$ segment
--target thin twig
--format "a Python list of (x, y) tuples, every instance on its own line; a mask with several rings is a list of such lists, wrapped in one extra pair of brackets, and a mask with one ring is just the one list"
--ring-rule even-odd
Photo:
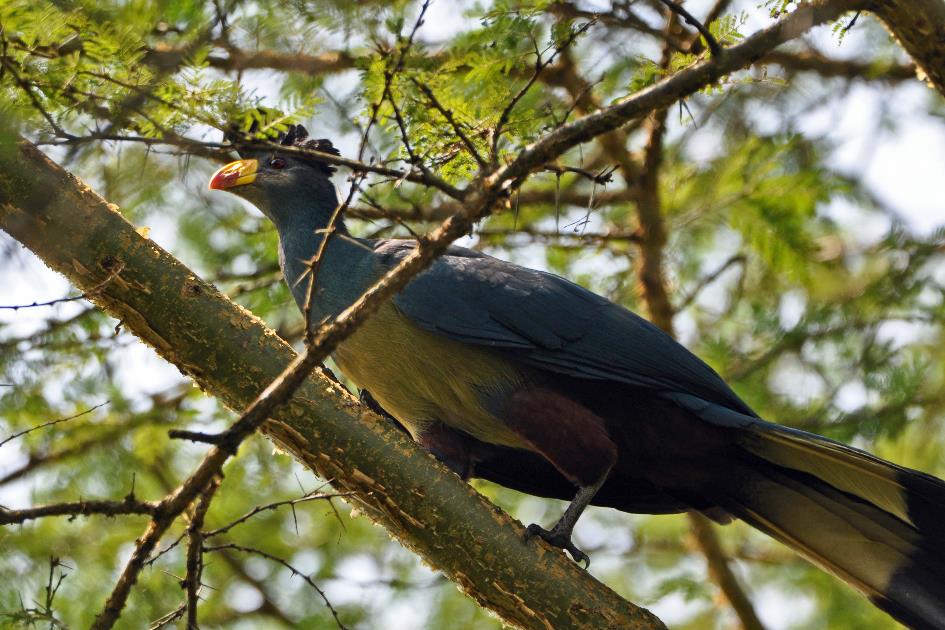
[(313, 257), (306, 261), (306, 270), (301, 277), (291, 282), (293, 286), (307, 278), (308, 282), (302, 309), (304, 324), (304, 338), (306, 345), (310, 346), (314, 344), (315, 327), (312, 318), (313, 300), (322, 263), (330, 240), (338, 230), (337, 226), (347, 209), (350, 205), (364, 178), (366, 173), (358, 173), (352, 176), (348, 194), (343, 202), (337, 205), (333, 211), (325, 228), (321, 229), (321, 239), (317, 250)]
[(159, 630), (169, 625), (184, 615), (187, 609), (186, 603), (181, 603), (176, 609), (170, 612), (154, 621), (148, 626), (148, 630)]
[(204, 533), (204, 538), (207, 539), (223, 534), (227, 532), (258, 514), (265, 511), (274, 510), (286, 505), (293, 506), (312, 501), (321, 500), (328, 500), (329, 502), (334, 498), (343, 498), (352, 496), (352, 493), (320, 493), (319, 488), (301, 497), (289, 500), (279, 501), (260, 506), (255, 507), (242, 516), (228, 524)]
[[(40, 340), (53, 334), (61, 329), (66, 328), (93, 313), (98, 312), (97, 308), (93, 306), (87, 306), (73, 316), (60, 319), (46, 320), (44, 328), (19, 337), (10, 337), (0, 341), (0, 350), (10, 348), (14, 348), (22, 343), (27, 343), (34, 344)], [(14, 385), (8, 384), (0, 383), (0, 387)]]
[(51, 614), (53, 601), (66, 575), (61, 572), (59, 578), (54, 586), (53, 584), (55, 567), (65, 566), (59, 558), (51, 557), (49, 575), (47, 585), (45, 591), (46, 594), (45, 603), (46, 608)]
[(51, 426), (76, 419), (86, 415), (110, 403), (110, 401), (105, 401), (86, 410), (71, 416), (48, 421), (25, 430), (15, 433), (0, 441), (0, 447), (17, 438), (35, 431)]
[(424, 17), (432, 0), (425, 0), (421, 6), (418, 16), (406, 41), (401, 48), (398, 55), (396, 64), (387, 67), (385, 71), (383, 88), (379, 99), (372, 104), (370, 117), (364, 129), (358, 152), (358, 161), (362, 161), (364, 152), (368, 141), (369, 133), (376, 121), (383, 102), (390, 97), (390, 89), (395, 77), (403, 67), (407, 54), (413, 45), (416, 34), (424, 21)]
[(197, 621), (197, 615), (202, 574), (203, 570), (203, 546), (204, 536), (202, 529), (205, 517), (215, 494), (221, 484), (220, 476), (214, 476), (200, 495), (195, 508), (193, 517), (187, 529), (188, 543), (186, 558), (186, 573), (183, 583), (186, 593), (187, 620), (186, 625), (187, 630), (195, 630), (199, 628)]
[(689, 514), (691, 530), (707, 562), (709, 572), (715, 582), (719, 585), (720, 589), (736, 614), (743, 630), (765, 630), (765, 626), (761, 622), (750, 600), (745, 593), (731, 569), (728, 559), (712, 527), (711, 521), (701, 513), (692, 512)]
[(203, 432), (185, 430), (173, 429), (167, 432), (169, 438), (186, 440), (199, 443), (212, 444), (219, 444), (221, 434), (211, 434)]
[(641, 239), (640, 235), (637, 231), (623, 230), (615, 230), (596, 232), (562, 232), (557, 229), (553, 230), (545, 230), (526, 225), (511, 229), (481, 228), (475, 233), (482, 238), (504, 238), (517, 234), (522, 234), (544, 242), (565, 239), (585, 244), (592, 243), (603, 244), (611, 242), (628, 243), (639, 243)]
[(518, 102), (527, 94), (546, 68), (554, 62), (558, 55), (569, 48), (576, 40), (580, 36), (596, 23), (596, 18), (591, 18), (576, 29), (573, 29), (568, 38), (560, 45), (554, 45), (554, 52), (545, 60), (541, 59), (545, 51), (535, 50), (536, 58), (535, 64), (532, 74), (526, 82), (505, 106), (499, 117), (492, 135), (492, 159), (494, 163), (498, 163), (498, 145), (505, 125)]
[(402, 114), (393, 97), (388, 99), (395, 117), (396, 122), (401, 135), (401, 140), (408, 154), (411, 165), (416, 167), (427, 176), (433, 175), (423, 162), (422, 158), (416, 154), (410, 141), (407, 126)]
[(737, 264), (744, 264), (747, 258), (742, 254), (735, 254), (729, 258), (717, 269), (704, 277), (682, 298), (674, 308), (677, 313), (687, 308), (693, 303), (704, 288), (711, 284), (730, 268)]
[(16, 311), (20, 309), (51, 306), (62, 303), (80, 300), (87, 299), (96, 295), (109, 285), (112, 281), (116, 279), (124, 267), (124, 263), (119, 261), (115, 269), (100, 283), (91, 289), (77, 296), (56, 299), (45, 302), (34, 302), (30, 304), (12, 305), (0, 305), (0, 309)]
[(22, 625), (32, 628), (37, 626), (39, 622), (47, 624), (49, 629), (58, 628), (64, 629), (68, 627), (55, 617), (53, 606), (54, 599), (65, 578), (69, 575), (61, 570), (57, 580), (55, 573), (56, 568), (64, 567), (68, 569), (73, 569), (63, 563), (59, 557), (49, 557), (49, 569), (45, 592), (45, 599), (44, 603), (36, 602), (37, 606), (28, 608), (21, 598), (20, 603), (20, 610), (13, 613), (0, 613), (0, 617), (6, 617), (16, 626)]
[(146, 560), (145, 564), (150, 567), (154, 565), (159, 559), (177, 547), (186, 537), (188, 533), (183, 532), (172, 542), (167, 546), (156, 553)]
[(546, 164), (543, 169), (560, 175), (567, 172), (578, 174), (596, 184), (605, 185), (611, 182), (613, 178), (613, 173), (618, 169), (617, 165), (610, 166), (603, 169), (596, 173), (583, 168), (571, 166), (563, 166), (555, 164)]
[(480, 167), (482, 169), (487, 168), (488, 164), (478, 151), (475, 145), (464, 132), (460, 123), (456, 120), (451, 111), (444, 107), (441, 102), (437, 99), (432, 89), (415, 78), (410, 79), (415, 85), (427, 98), (433, 106), (446, 120), (452, 128), (454, 132), (464, 145), (470, 154)]
[(333, 616), (338, 627), (342, 630), (346, 630), (346, 626), (341, 621), (337, 611), (328, 599), (323, 590), (308, 576), (294, 567), (282, 558), (256, 548), (244, 546), (232, 543), (227, 543), (214, 546), (206, 546), (203, 548), (204, 552), (209, 553), (227, 550), (233, 550), (258, 555), (283, 566), (289, 570), (293, 575), (301, 578), (308, 584), (318, 593)]
[(69, 502), (19, 509), (10, 509), (0, 506), (0, 525), (19, 524), (35, 519), (53, 516), (68, 516), (73, 519), (78, 516), (101, 515), (112, 516), (137, 514), (154, 516), (160, 512), (160, 505), (153, 502), (139, 501), (130, 496), (120, 501), (96, 500)]

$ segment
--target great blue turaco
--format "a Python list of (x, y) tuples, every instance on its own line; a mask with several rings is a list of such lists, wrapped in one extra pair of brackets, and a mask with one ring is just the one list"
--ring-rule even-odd
[[(338, 346), (332, 357), (345, 376), (369, 394), (420, 443), (463, 478), (481, 477), (526, 493), (572, 501), (561, 518), (549, 531), (532, 524), (528, 532), (570, 552), (575, 559), (588, 559), (571, 541), (572, 529), (587, 504), (606, 506), (627, 512), (661, 514), (698, 510), (721, 522), (737, 517), (777, 539), (855, 587), (898, 620), (914, 628), (945, 629), (945, 482), (832, 440), (762, 420), (708, 365), (640, 316), (559, 276), (518, 266), (470, 249), (453, 246)], [(308, 292), (304, 277), (339, 201), (330, 177), (335, 169), (315, 157), (279, 151), (247, 150), (212, 176), (209, 188), (229, 191), (251, 202), (276, 225), (280, 243), (279, 259), (287, 283), (301, 308)], [(311, 321), (320, 322), (337, 314), (416, 246), (413, 240), (371, 240), (352, 237), (341, 220), (324, 248), (311, 305)], [(297, 124), (280, 136), (281, 145), (337, 154), (329, 140), (313, 139)]]

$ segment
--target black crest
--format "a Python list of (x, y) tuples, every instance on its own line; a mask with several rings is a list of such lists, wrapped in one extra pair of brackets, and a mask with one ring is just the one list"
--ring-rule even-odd
[[(293, 124), (288, 126), (286, 132), (280, 132), (274, 140), (283, 146), (288, 146), (335, 155), (340, 155), (339, 150), (335, 148), (329, 139), (309, 139), (309, 134), (305, 126)], [(225, 133), (225, 139), (232, 143), (241, 157), (250, 157), (259, 152), (258, 147), (246, 146), (250, 143), (259, 143), (255, 136), (259, 130), (260, 124), (259, 120), (254, 119), (248, 130), (243, 131), (234, 129)], [(292, 155), (293, 159), (300, 159), (319, 169), (327, 175), (330, 175), (336, 171), (334, 167), (321, 161), (315, 156)]]
[[(290, 125), (288, 129), (285, 133), (280, 133), (278, 138), (280, 143), (284, 146), (294, 146), (299, 148), (337, 155), (340, 155), (339, 150), (333, 146), (332, 142), (328, 139), (309, 139), (309, 134), (305, 127), (300, 125)], [(336, 169), (332, 166), (320, 161), (315, 158), (310, 158), (311, 162), (321, 167), (325, 173), (331, 175)]]

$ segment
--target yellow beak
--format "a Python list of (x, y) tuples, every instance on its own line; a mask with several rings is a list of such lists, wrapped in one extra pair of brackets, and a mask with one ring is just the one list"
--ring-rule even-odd
[(248, 159), (235, 161), (224, 166), (214, 173), (209, 182), (209, 189), (214, 189), (223, 190), (251, 183), (255, 181), (258, 165), (257, 159)]

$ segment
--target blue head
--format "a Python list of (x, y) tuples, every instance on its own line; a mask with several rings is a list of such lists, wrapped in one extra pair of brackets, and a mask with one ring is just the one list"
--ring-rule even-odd
[[(209, 181), (209, 188), (229, 191), (249, 201), (273, 221), (280, 233), (300, 228), (325, 228), (338, 203), (335, 188), (330, 178), (335, 169), (329, 165), (314, 158), (289, 154), (276, 150), (269, 151), (249, 150), (240, 152), (242, 159), (228, 164), (217, 171)], [(339, 153), (328, 139), (308, 139), (308, 131), (302, 125), (291, 125), (287, 132), (279, 137), (279, 144), (334, 154)], [(344, 232), (343, 223), (336, 228)]]
[[(338, 204), (336, 192), (330, 177), (334, 170), (331, 166), (315, 158), (274, 150), (240, 150), (241, 159), (218, 170), (210, 180), (209, 187), (234, 193), (252, 203), (275, 224), (280, 236), (280, 264), (289, 287), (300, 306), (305, 303), (309, 286), (302, 281), (310, 270), (309, 261), (319, 249), (329, 222)], [(318, 278), (319, 288), (314, 297), (312, 312), (316, 320), (335, 314), (351, 303), (370, 283), (369, 272), (357, 276), (351, 272), (373, 250), (348, 237), (344, 225), (340, 221), (335, 224), (336, 231), (346, 234), (344, 238), (331, 238), (325, 251)], [(280, 144), (335, 154), (339, 153), (327, 139), (309, 140), (307, 131), (300, 125), (293, 125), (280, 138)]]

